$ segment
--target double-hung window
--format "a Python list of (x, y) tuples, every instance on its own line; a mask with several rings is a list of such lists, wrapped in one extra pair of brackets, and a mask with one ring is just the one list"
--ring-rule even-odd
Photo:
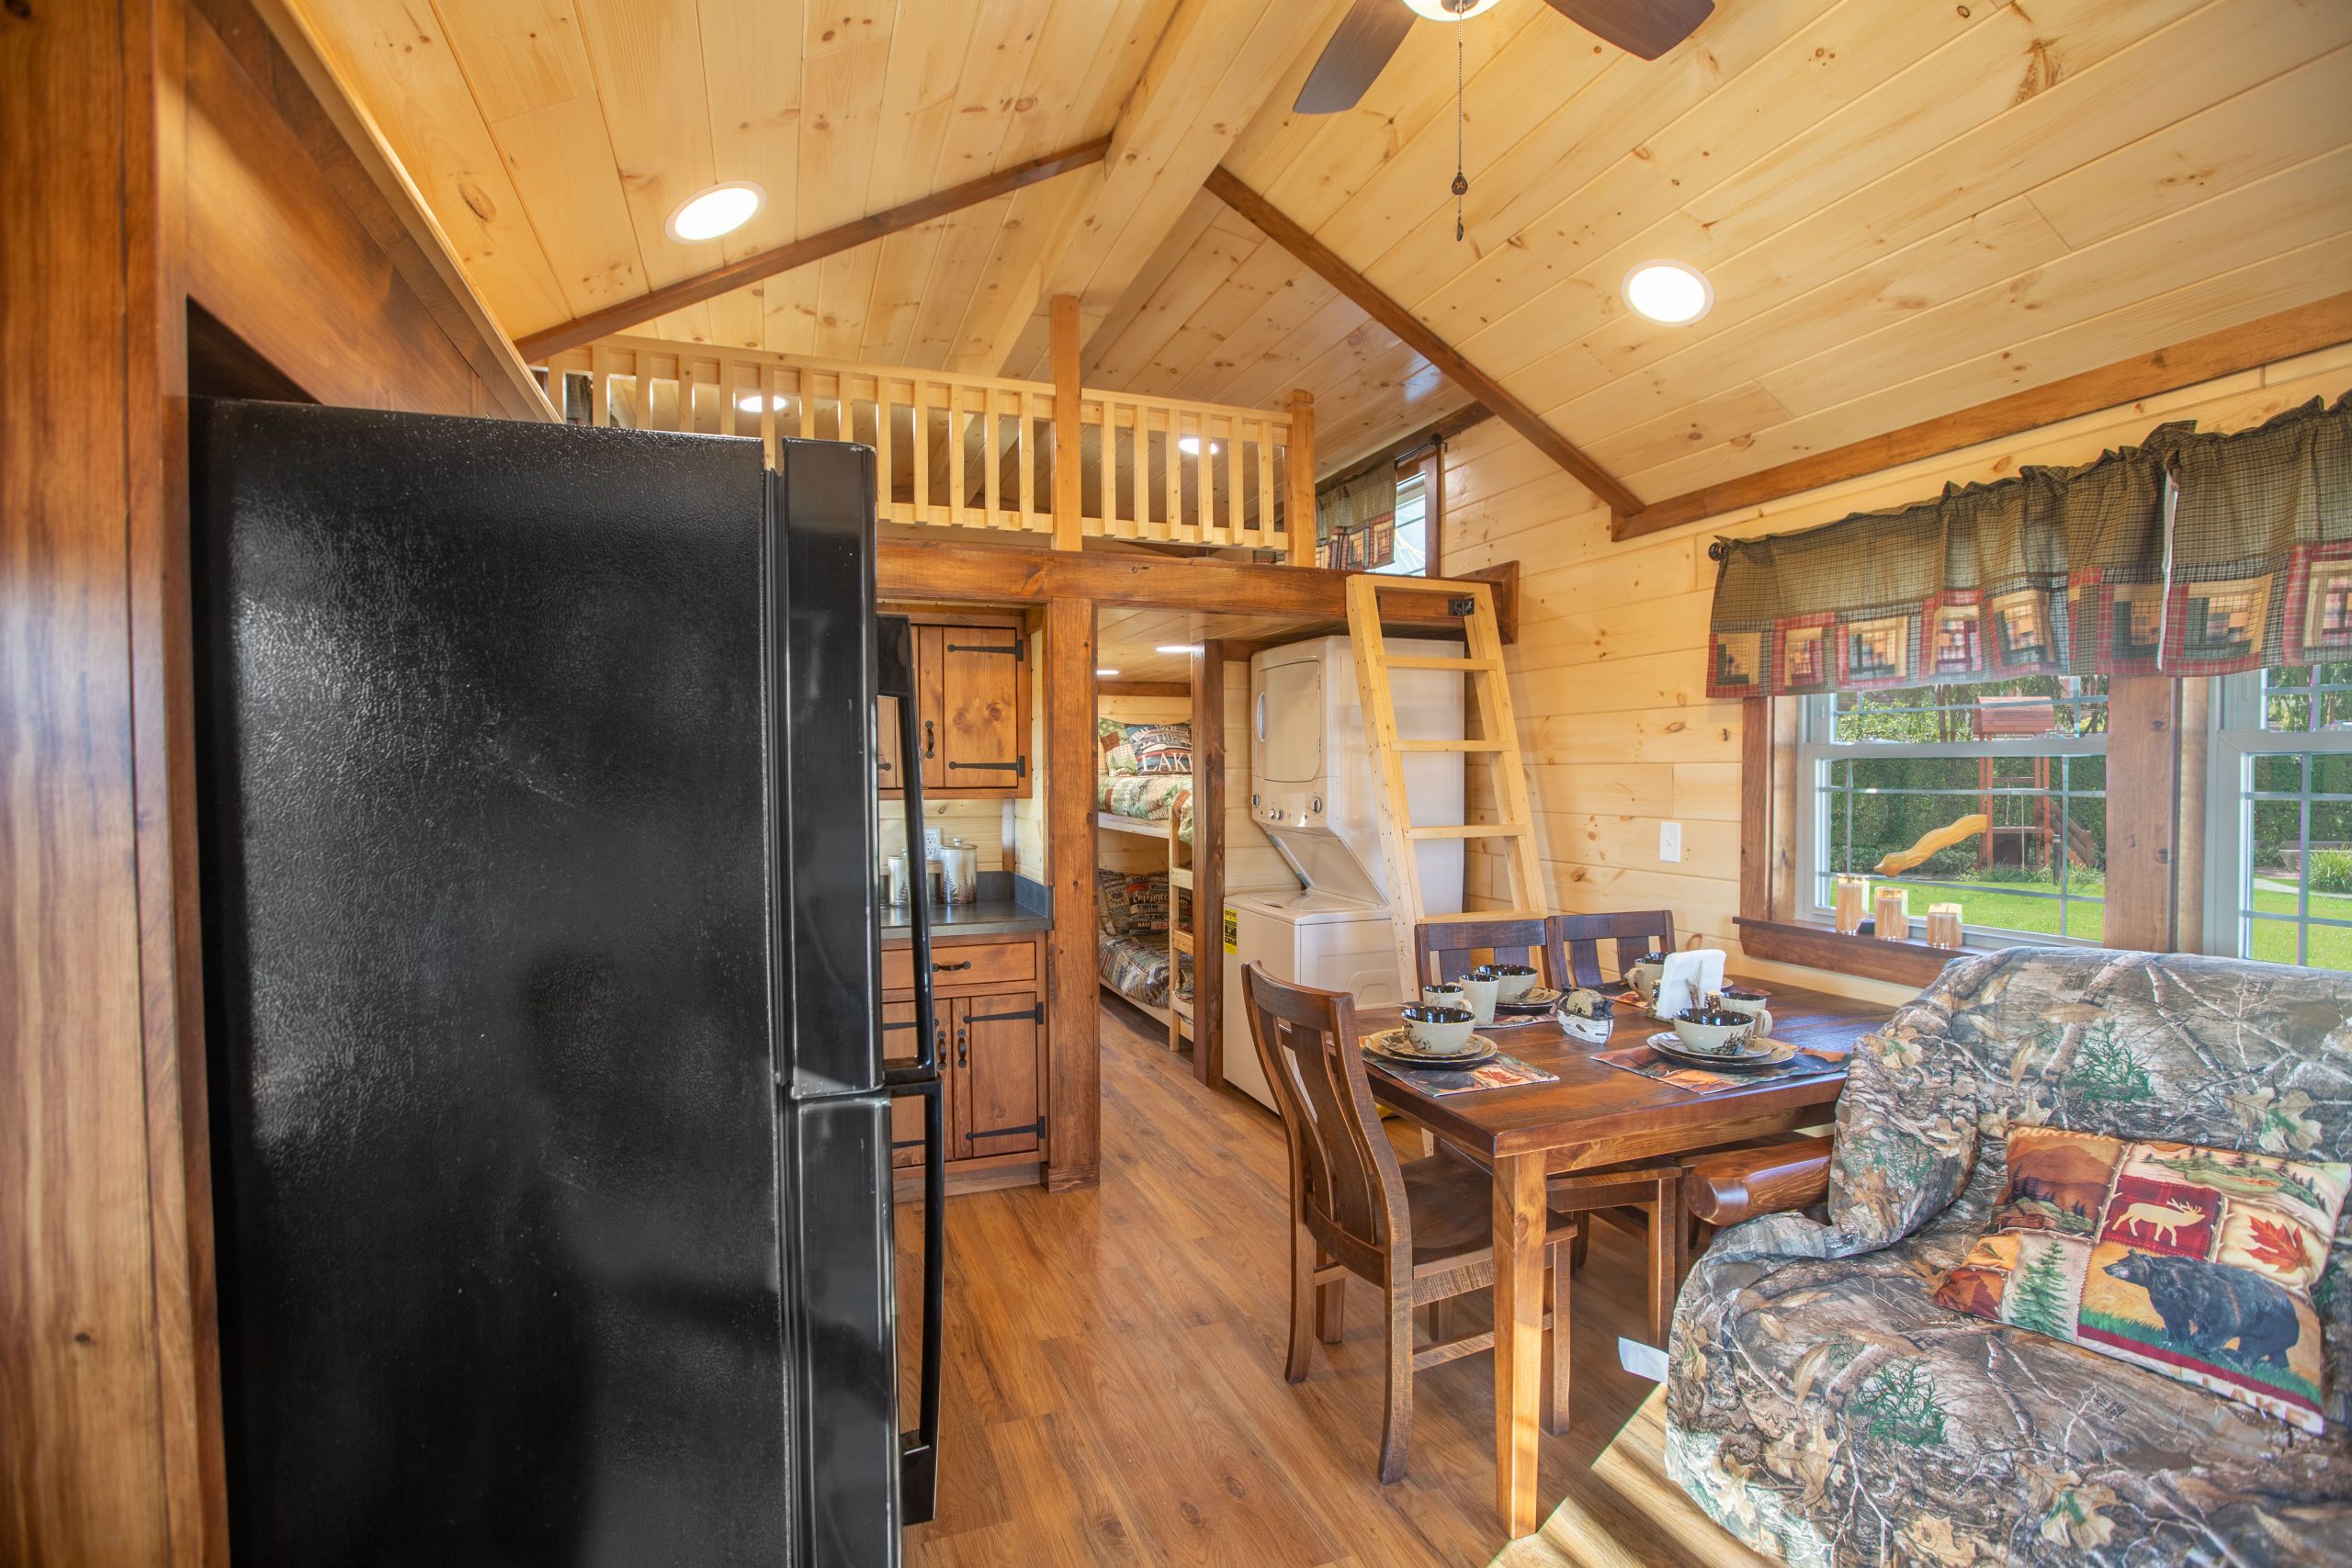
[(1908, 890), (1915, 935), (1929, 904), (1958, 903), (1971, 945), (2101, 941), (2105, 917), (2107, 688), (2105, 677), (2028, 677), (1993, 683), (1849, 692), (1802, 699), (1796, 809), (1798, 915), (1816, 921), (1830, 919), (1835, 877), (1849, 874)]
[(2222, 954), (2336, 969), (2352, 969), (2352, 662), (2287, 667), (2228, 678), (2222, 682), (2208, 792), (2206, 945)]

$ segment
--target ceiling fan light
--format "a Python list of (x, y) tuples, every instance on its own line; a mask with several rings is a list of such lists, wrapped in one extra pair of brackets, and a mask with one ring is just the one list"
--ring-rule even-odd
[[(1178, 444), (1180, 452), (1188, 456), (1198, 456), (1202, 450), (1202, 441), (1198, 435), (1183, 435), (1179, 438)], [(1216, 455), (1221, 453), (1221, 443), (1211, 441), (1208, 445), (1209, 454)]]
[(764, 201), (764, 188), (753, 182), (742, 181), (714, 185), (684, 200), (669, 216), (664, 228), (671, 238), (685, 244), (713, 240), (741, 227), (756, 214)]
[(1418, 15), (1429, 19), (1443, 22), (1456, 22), (1469, 19), (1492, 8), (1498, 0), (1403, 0), (1407, 6)]
[(763, 400), (767, 407), (781, 412), (789, 407), (789, 399), (779, 394), (763, 399), (763, 394), (754, 390), (741, 393), (736, 400), (736, 406), (743, 412), (756, 414), (763, 412)]
[(1622, 288), (1627, 306), (1645, 318), (1660, 323), (1679, 325), (1691, 323), (1708, 313), (1713, 302), (1712, 286), (1701, 272), (1684, 263), (1657, 260), (1639, 265), (1628, 272)]

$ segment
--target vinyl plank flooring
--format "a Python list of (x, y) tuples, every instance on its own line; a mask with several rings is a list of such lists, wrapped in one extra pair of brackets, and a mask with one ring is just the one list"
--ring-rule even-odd
[[(1374, 1475), (1384, 1366), (1373, 1288), (1351, 1280), (1343, 1343), (1319, 1346), (1306, 1383), (1283, 1383), (1287, 1195), (1280, 1123), (1237, 1091), (1205, 1091), (1143, 1015), (1106, 1004), (1102, 1016), (1102, 1185), (1064, 1195), (1017, 1188), (955, 1197), (948, 1208), (948, 1299), (939, 1517), (907, 1534), (910, 1568), (1010, 1564), (1258, 1565), (1272, 1568), (1436, 1563), (1552, 1568), (1577, 1562), (1734, 1562), (1738, 1549), (1668, 1488), (1611, 1483), (1652, 1474), (1657, 1422), (1650, 1383), (1622, 1371), (1617, 1337), (1643, 1331), (1643, 1257), (1637, 1238), (1600, 1226), (1575, 1287), (1573, 1430), (1542, 1439), (1542, 1507), (1560, 1512), (1539, 1535), (1508, 1543), (1493, 1514), (1492, 1372), (1483, 1355), (1433, 1369), (1417, 1380), (1411, 1472), (1385, 1487)], [(901, 1205), (901, 1280), (912, 1336), (920, 1207)]]

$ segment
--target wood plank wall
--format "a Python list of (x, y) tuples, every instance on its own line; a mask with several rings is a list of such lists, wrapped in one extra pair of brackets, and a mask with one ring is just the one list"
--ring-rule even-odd
[(186, 559), (187, 329), (191, 300), (303, 390), (324, 400), (430, 412), (531, 413), (531, 400), (484, 381), (485, 344), (467, 343), (402, 226), (243, 0), (125, 0), (115, 6), (10, 6), (0, 29), (0, 379), (29, 392), (0, 424), (0, 1560), (12, 1563), (192, 1563), (227, 1561), (212, 1292), (200, 984), (195, 915)]
[[(2352, 386), (2352, 346), (2348, 344), (1781, 502), (1758, 511), (1619, 546), (1609, 540), (1607, 513), (1578, 486), (1500, 422), (1487, 422), (1456, 439), (1447, 453), (1443, 570), (1455, 574), (1514, 558), (1521, 562), (1520, 633), (1508, 653), (1553, 907), (1566, 911), (1669, 907), (1679, 928), (1736, 954), (1741, 833), (1740, 763), (1743, 705), (1704, 697), (1704, 645), (1716, 567), (1704, 551), (1712, 537), (1786, 531), (1931, 495), (1946, 481), (1992, 480), (2029, 463), (2079, 463), (2168, 419), (2197, 419), (2204, 428), (2241, 428), (2318, 395), (2332, 400)], [(1789, 980), (1899, 1000), (1908, 990), (1792, 969)], [(1494, 903), (1498, 865), (1472, 848), (1473, 902)], [(1683, 823), (1683, 861), (1668, 865), (1657, 858), (1660, 821)], [(2201, 838), (2202, 823), (2184, 823), (2184, 840)]]

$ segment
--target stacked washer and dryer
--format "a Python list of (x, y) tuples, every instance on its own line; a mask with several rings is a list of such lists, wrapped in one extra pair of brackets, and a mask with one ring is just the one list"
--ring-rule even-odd
[[(1250, 660), (1250, 813), (1298, 880), (1295, 889), (1227, 894), (1225, 907), (1224, 1077), (1271, 1109), (1275, 1104), (1256, 1055), (1242, 992), (1242, 966), (1256, 960), (1276, 977), (1352, 994), (1359, 1007), (1396, 1006), (1401, 1001), (1381, 833), (1382, 791), (1366, 733), (1349, 637), (1337, 636), (1262, 650)], [(1464, 677), (1452, 671), (1396, 670), (1391, 672), (1400, 739), (1459, 739), (1464, 736)], [(1461, 752), (1421, 752), (1403, 760), (1413, 819), (1419, 825), (1460, 824), (1464, 818), (1464, 758)], [(1458, 840), (1425, 840), (1416, 846), (1425, 913), (1453, 913), (1463, 908), (1464, 845)], [(1462, 657), (1460, 641), (1415, 642), (1413, 651), (1437, 657)]]

